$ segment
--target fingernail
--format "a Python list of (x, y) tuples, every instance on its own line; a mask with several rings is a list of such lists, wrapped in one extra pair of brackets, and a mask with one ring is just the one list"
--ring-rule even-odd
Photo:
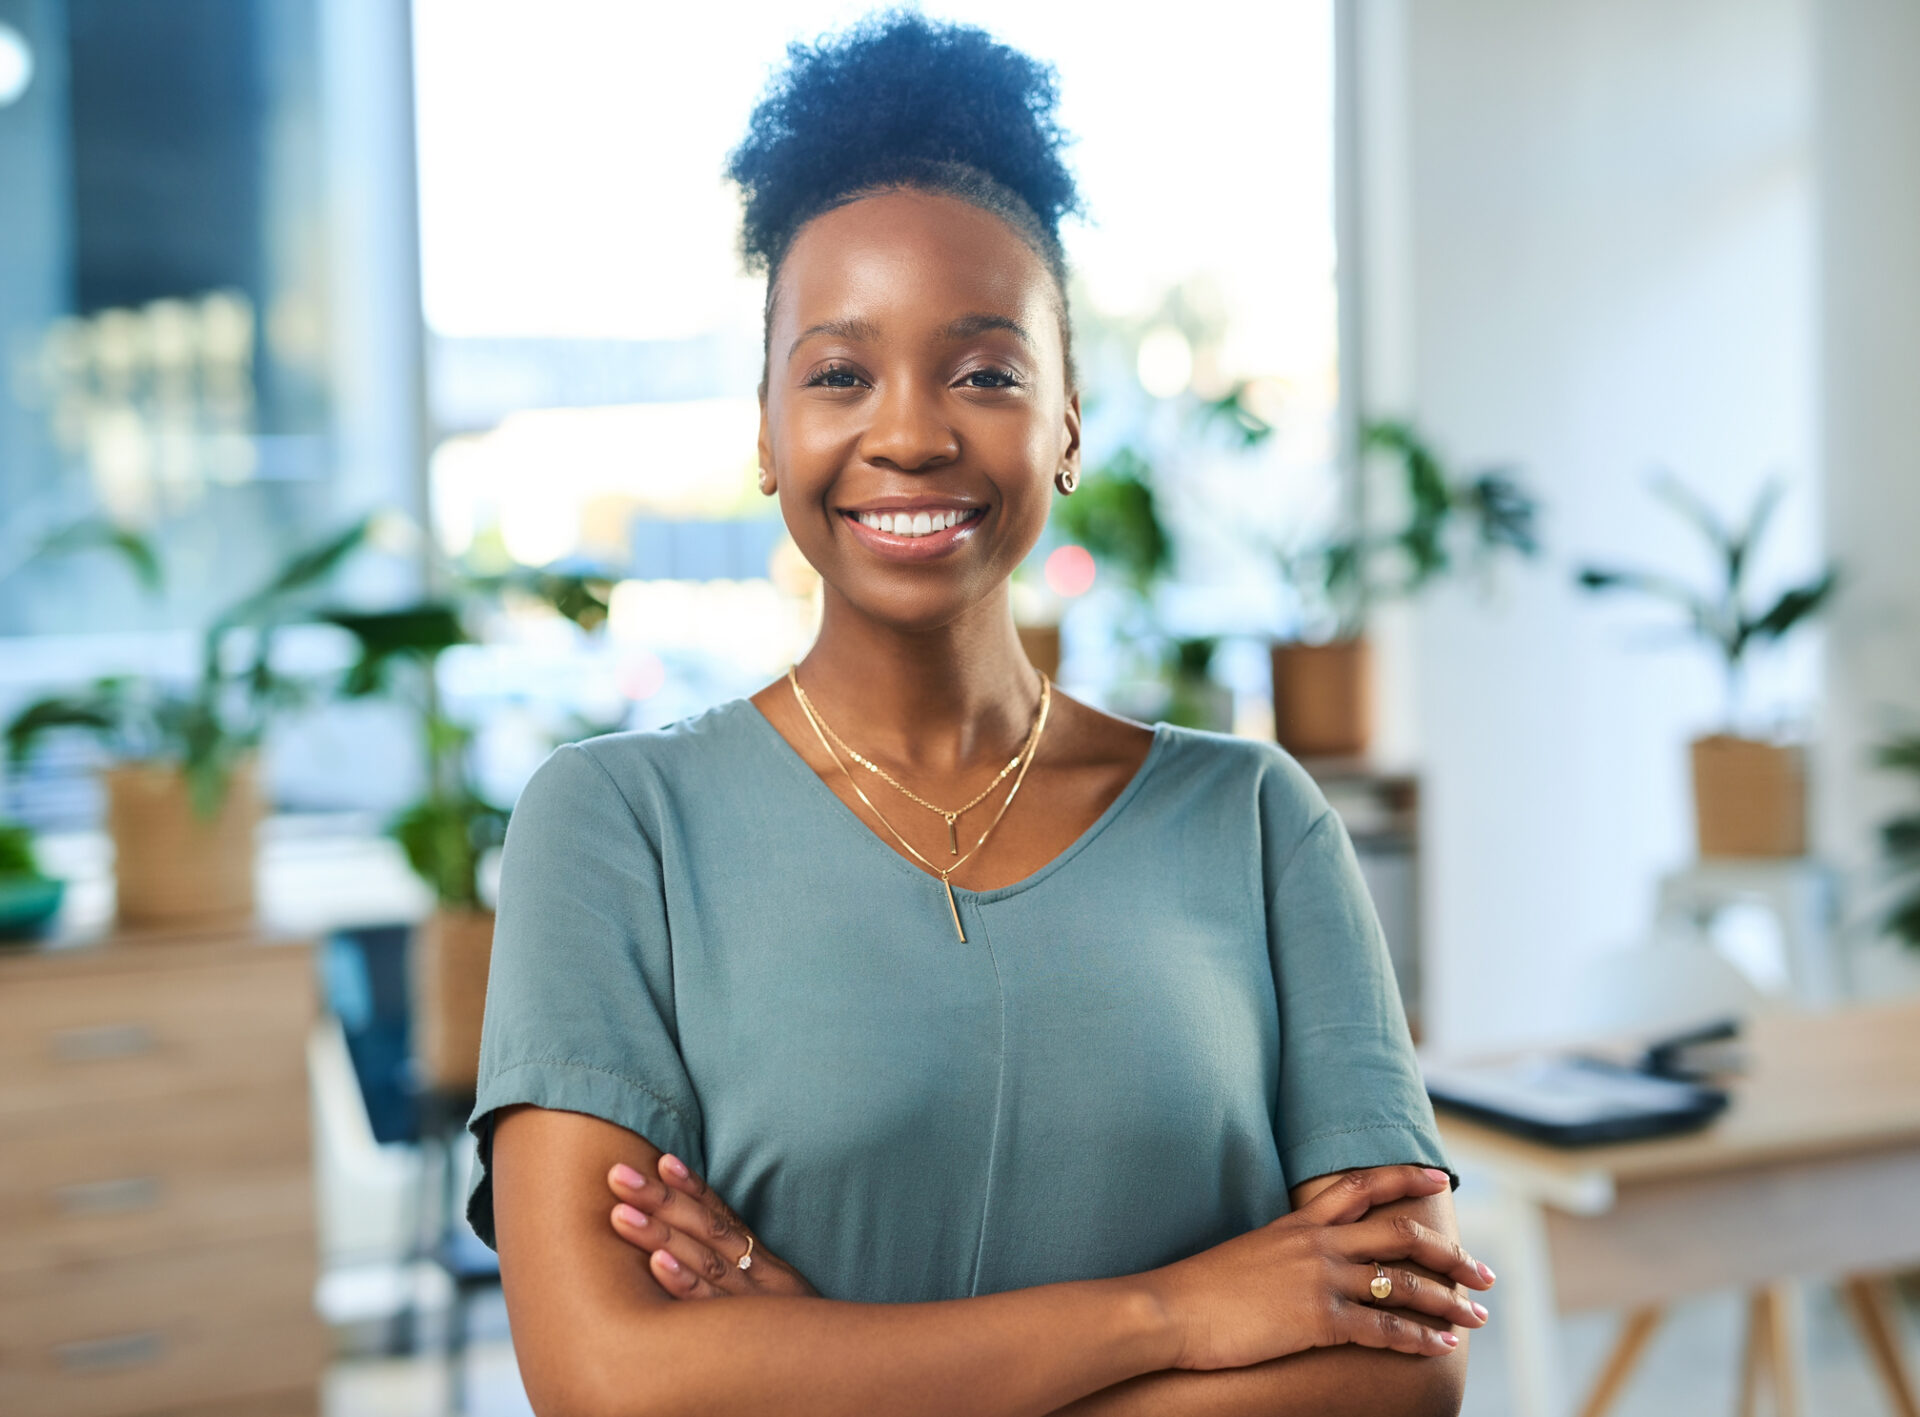
[(661, 1250), (655, 1252), (665, 1267), (671, 1272), (678, 1273), (682, 1270), (682, 1265), (669, 1251)]
[(1441, 1342), (1450, 1348), (1457, 1348), (1459, 1341), (1458, 1336), (1449, 1332), (1443, 1332), (1439, 1334)]
[(1447, 1172), (1433, 1168), (1424, 1168), (1424, 1174), (1433, 1181), (1450, 1184), (1450, 1178)]
[(677, 1158), (671, 1155), (667, 1155), (662, 1158), (661, 1167), (676, 1179), (686, 1181), (690, 1175), (688, 1168)]
[(633, 1207), (625, 1204), (615, 1206), (614, 1213), (615, 1217), (633, 1226), (644, 1229), (648, 1222), (648, 1218), (645, 1214)]
[(1472, 1302), (1471, 1306), (1476, 1315), (1484, 1322), (1488, 1317), (1488, 1310), (1482, 1305), (1476, 1302)]
[(612, 1171), (613, 1179), (618, 1184), (629, 1189), (644, 1190), (645, 1183), (642, 1175), (634, 1169), (623, 1164), (617, 1164)]
[(1485, 1263), (1477, 1263), (1477, 1267), (1481, 1276), (1486, 1282), (1490, 1284), (1494, 1282), (1496, 1277), (1493, 1272)]

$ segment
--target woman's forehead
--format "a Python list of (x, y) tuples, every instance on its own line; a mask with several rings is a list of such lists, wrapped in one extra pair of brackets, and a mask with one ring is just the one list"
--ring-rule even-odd
[(815, 325), (860, 322), (868, 335), (945, 333), (957, 320), (995, 315), (1039, 338), (1058, 299), (1048, 269), (1028, 244), (1001, 218), (956, 198), (903, 189), (860, 199), (815, 218), (797, 236), (780, 267), (772, 329), (779, 354), (779, 342)]

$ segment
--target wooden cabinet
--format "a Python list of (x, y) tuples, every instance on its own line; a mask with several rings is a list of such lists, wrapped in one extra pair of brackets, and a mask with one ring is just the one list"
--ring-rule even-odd
[(0, 1412), (16, 1417), (130, 1417), (134, 1414), (312, 1414), (329, 1340), (312, 1307), (317, 1258), (304, 1042), (316, 1007), (309, 950), (237, 935), (221, 939), (120, 937), (95, 945), (0, 956)]

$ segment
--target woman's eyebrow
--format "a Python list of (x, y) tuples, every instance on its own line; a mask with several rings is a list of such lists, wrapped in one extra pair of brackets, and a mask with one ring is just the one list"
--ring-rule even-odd
[(805, 341), (817, 335), (828, 335), (853, 341), (876, 341), (879, 337), (879, 326), (873, 321), (857, 317), (853, 318), (826, 321), (815, 324), (802, 331), (790, 346), (788, 358), (792, 356)]
[(1033, 341), (1027, 329), (1016, 321), (1003, 315), (984, 313), (974, 313), (959, 317), (948, 324), (941, 333), (943, 338), (949, 340), (964, 340), (992, 330), (1001, 330), (1012, 334), (1031, 349)]

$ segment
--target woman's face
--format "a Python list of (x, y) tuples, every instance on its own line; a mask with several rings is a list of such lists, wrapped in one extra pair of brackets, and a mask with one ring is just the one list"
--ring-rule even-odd
[(1068, 392), (1057, 293), (1043, 261), (1000, 219), (956, 198), (899, 190), (862, 199), (817, 217), (795, 238), (780, 271), (771, 326), (759, 456), (795, 541), (835, 596), (875, 621), (911, 630), (944, 626), (998, 591), (1043, 532), (1056, 472), (1079, 464), (1079, 400)]

